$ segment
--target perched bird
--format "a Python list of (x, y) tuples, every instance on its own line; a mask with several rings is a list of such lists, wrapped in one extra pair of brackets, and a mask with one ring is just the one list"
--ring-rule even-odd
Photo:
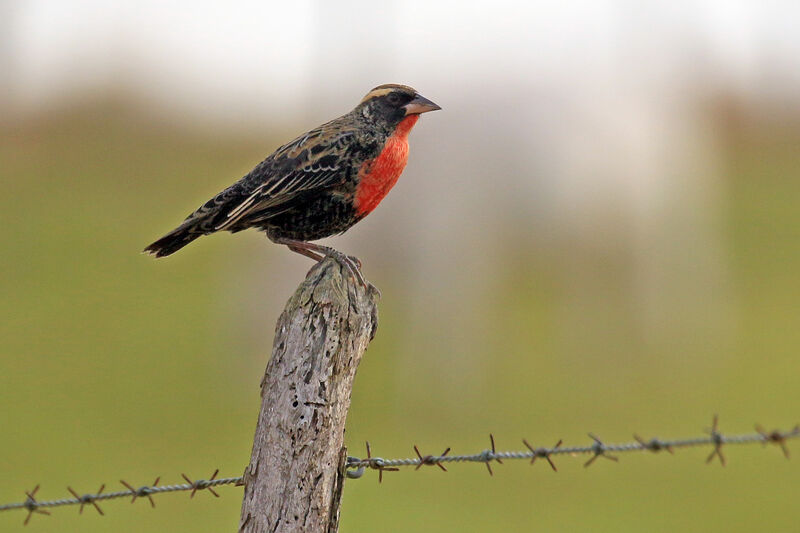
[(223, 230), (236, 232), (251, 228), (264, 231), (273, 242), (286, 245), (289, 249), (319, 261), (326, 256), (335, 255), (363, 282), (357, 260), (328, 247), (308, 242), (344, 232), (372, 211), (396, 183), (408, 160), (408, 135), (421, 113), (442, 109), (406, 85), (386, 84), (372, 89), (353, 110), (302, 135), (276, 150), (245, 176), (191, 213), (180, 226), (147, 247), (144, 251), (158, 257), (169, 255), (201, 236)]

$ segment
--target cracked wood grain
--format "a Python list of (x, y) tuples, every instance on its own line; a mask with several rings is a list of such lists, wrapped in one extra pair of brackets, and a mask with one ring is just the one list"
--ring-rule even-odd
[(344, 481), (346, 450), (343, 444), (346, 415), (349, 409), (352, 387), (358, 365), (377, 327), (377, 291), (371, 286), (364, 288), (349, 276), (346, 267), (328, 257), (312, 269), (305, 280), (289, 300), (277, 324), (272, 355), (261, 384), (262, 400), (250, 462), (245, 472), (245, 486), (239, 530), (244, 533), (280, 532), (334, 532), (338, 530), (339, 508)]

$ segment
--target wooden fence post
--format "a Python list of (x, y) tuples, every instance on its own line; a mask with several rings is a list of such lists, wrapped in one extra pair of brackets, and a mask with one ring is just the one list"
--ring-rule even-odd
[(346, 452), (343, 444), (346, 415), (349, 409), (352, 387), (358, 364), (377, 327), (377, 291), (370, 286), (364, 288), (350, 276), (347, 268), (330, 257), (314, 268), (289, 300), (277, 324), (273, 349), (261, 386), (262, 400), (250, 462), (243, 477), (245, 485), (239, 531), (249, 533), (278, 532), (336, 532), (338, 527), (339, 508), (344, 481)]

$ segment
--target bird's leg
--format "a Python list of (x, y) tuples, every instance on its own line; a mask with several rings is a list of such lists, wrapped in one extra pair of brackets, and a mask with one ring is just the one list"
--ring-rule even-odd
[(319, 262), (325, 257), (329, 256), (333, 257), (346, 266), (352, 276), (365, 288), (367, 284), (360, 270), (361, 266), (361, 262), (355, 257), (349, 256), (330, 247), (299, 240), (284, 238), (274, 238), (273, 242), (286, 245), (291, 250), (304, 256), (312, 258)]
[(318, 262), (324, 259), (324, 256), (318, 254), (310, 250), (293, 245), (286, 245), (289, 249), (295, 252), (310, 258)]

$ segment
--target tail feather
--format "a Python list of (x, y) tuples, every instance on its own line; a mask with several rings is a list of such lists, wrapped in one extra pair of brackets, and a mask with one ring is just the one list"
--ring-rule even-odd
[(148, 246), (142, 252), (150, 254), (157, 258), (169, 255), (177, 251), (204, 234), (193, 224), (186, 224), (180, 226)]

